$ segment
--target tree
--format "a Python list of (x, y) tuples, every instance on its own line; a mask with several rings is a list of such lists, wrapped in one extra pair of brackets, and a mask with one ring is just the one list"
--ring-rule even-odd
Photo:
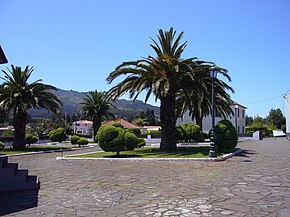
[[(192, 62), (191, 66), (194, 72), (193, 76), (194, 76), (196, 81), (198, 81), (197, 88), (192, 88), (186, 96), (182, 91), (177, 94), (177, 104), (176, 102), (177, 110), (177, 115), (182, 118), (184, 114), (188, 111), (193, 120), (195, 119), (197, 125), (199, 125), (202, 131), (202, 123), (203, 117), (211, 114), (212, 110), (211, 94), (212, 86), (212, 80), (210, 76), (210, 66), (211, 62), (207, 62), (194, 59)], [(234, 92), (233, 88), (232, 88), (222, 80), (218, 78), (214, 79), (215, 91), (215, 113), (221, 114), (225, 118), (234, 114), (230, 106), (233, 102), (227, 92), (228, 91)], [(220, 75), (224, 77), (229, 81), (231, 81), (231, 77), (227, 74), (227, 70), (219, 67), (215, 66)]]
[(191, 87), (185, 84), (191, 83), (185, 81), (193, 81), (191, 65), (192, 59), (181, 59), (181, 55), (186, 47), (186, 42), (180, 44), (183, 32), (176, 37), (176, 31), (172, 28), (168, 31), (164, 31), (160, 29), (157, 36), (159, 43), (152, 39), (153, 43), (150, 45), (156, 53), (156, 57), (149, 56), (139, 60), (129, 62), (125, 62), (117, 67), (114, 71), (110, 73), (107, 79), (108, 83), (112, 83), (116, 78), (123, 75), (127, 76), (124, 80), (109, 90), (109, 96), (115, 99), (129, 91), (129, 97), (135, 100), (141, 92), (146, 91), (145, 101), (146, 103), (152, 93), (155, 95), (155, 100), (160, 99), (160, 118), (162, 131), (161, 132), (161, 139), (160, 150), (171, 150), (177, 148), (176, 143), (175, 127), (176, 123), (175, 104), (176, 106), (176, 95), (179, 90), (186, 94)]
[(253, 119), (254, 121), (253, 117), (246, 115), (246, 126), (249, 126), (253, 124)]
[(286, 119), (282, 113), (281, 109), (277, 108), (279, 109), (271, 109), (269, 113), (269, 114), (266, 119), (268, 124), (273, 125), (279, 129), (281, 129), (281, 126), (286, 124)]
[(101, 126), (101, 122), (102, 122), (104, 118), (115, 117), (113, 113), (110, 110), (115, 108), (111, 102), (107, 97), (107, 96), (106, 92), (98, 92), (96, 89), (95, 91), (91, 91), (85, 96), (84, 100), (81, 104), (81, 108), (80, 109), (83, 113), (84, 118), (86, 118), (92, 120), (93, 124), (93, 129), (95, 136)]
[(50, 131), (48, 137), (49, 135), (49, 139), (53, 142), (57, 142), (61, 143), (61, 142), (66, 140), (68, 138), (64, 128), (57, 128), (57, 129)]
[(8, 67), (6, 71), (2, 70), (5, 76), (5, 77), (1, 79), (5, 82), (1, 85), (0, 92), (0, 103), (6, 111), (12, 111), (13, 117), (14, 136), (13, 147), (15, 149), (21, 149), (25, 148), (25, 133), (27, 118), (27, 111), (31, 108), (37, 109), (40, 108), (44, 108), (48, 110), (57, 115), (58, 115), (61, 109), (60, 107), (62, 104), (60, 100), (50, 91), (57, 89), (53, 86), (41, 83), (42, 80), (37, 80), (31, 83), (27, 83), (34, 69), (28, 66), (23, 70), (19, 67), (11, 65), (11, 71)]

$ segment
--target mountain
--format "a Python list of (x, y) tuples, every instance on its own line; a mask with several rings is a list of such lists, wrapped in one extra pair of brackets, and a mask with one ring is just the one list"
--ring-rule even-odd
[[(156, 117), (159, 117), (160, 112), (159, 111), (159, 107), (148, 104), (145, 104), (143, 101), (139, 100), (134, 100), (136, 101), (121, 99), (113, 102), (113, 103), (117, 109), (113, 111), (117, 116), (118, 117), (122, 118), (130, 116), (135, 116), (140, 114), (140, 111), (146, 111), (147, 109), (152, 110), (154, 110)], [(79, 104), (83, 101), (84, 98), (87, 93), (85, 92), (80, 92), (72, 90), (66, 90), (58, 89), (57, 91), (53, 91), (54, 94), (62, 101), (63, 105), (63, 109), (62, 113), (66, 113), (68, 115), (76, 114), (77, 113), (80, 106)], [(29, 112), (30, 117), (41, 118), (48, 118), (53, 117), (51, 113), (44, 109), (33, 109), (29, 110)]]

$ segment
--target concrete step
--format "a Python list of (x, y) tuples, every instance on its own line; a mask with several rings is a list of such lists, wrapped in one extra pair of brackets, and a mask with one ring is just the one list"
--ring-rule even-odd
[(18, 170), (18, 164), (16, 163), (8, 163), (8, 164), (1, 168), (0, 169), (0, 175), (1, 177), (6, 176), (13, 176), (15, 175), (17, 170)]
[(18, 168), (18, 164), (16, 163), (8, 163), (8, 158), (3, 158), (0, 158), (0, 191), (4, 191), (25, 190), (30, 190), (39, 189), (40, 183), (37, 177), (38, 176), (29, 176), (28, 174), (28, 170), (19, 170)]
[(2, 168), (7, 165), (8, 161), (8, 157), (0, 156), (0, 168)]

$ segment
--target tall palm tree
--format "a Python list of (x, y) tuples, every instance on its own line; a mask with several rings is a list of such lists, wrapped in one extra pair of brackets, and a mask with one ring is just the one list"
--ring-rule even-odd
[(42, 80), (40, 79), (31, 83), (27, 83), (34, 69), (28, 66), (23, 70), (19, 67), (11, 65), (11, 71), (8, 67), (6, 71), (2, 70), (5, 76), (1, 78), (5, 82), (1, 85), (0, 92), (0, 102), (5, 110), (12, 111), (13, 117), (14, 136), (13, 147), (15, 149), (20, 149), (25, 148), (25, 134), (27, 118), (27, 111), (31, 108), (37, 109), (40, 108), (45, 108), (53, 113), (58, 115), (61, 110), (60, 106), (62, 105), (61, 101), (59, 100), (57, 96), (50, 92), (51, 90), (55, 90), (57, 89), (53, 86), (41, 83)]
[(117, 98), (127, 92), (129, 92), (129, 96), (135, 100), (142, 91), (147, 91), (145, 98), (145, 103), (153, 92), (155, 99), (160, 99), (160, 118), (162, 131), (161, 132), (161, 140), (160, 149), (167, 150), (176, 149), (175, 127), (176, 123), (175, 105), (176, 101), (176, 95), (178, 91), (182, 91), (186, 96), (190, 88), (185, 81), (189, 80), (195, 83), (195, 79), (192, 75), (192, 70), (190, 64), (192, 62), (192, 58), (188, 59), (181, 59), (181, 55), (186, 47), (186, 42), (179, 44), (184, 32), (180, 33), (175, 39), (176, 32), (172, 28), (168, 31), (159, 30), (159, 35), (157, 35), (159, 43), (152, 39), (153, 43), (149, 45), (154, 49), (157, 56), (155, 57), (150, 56), (142, 59), (130, 62), (125, 62), (117, 67), (107, 78), (108, 83), (112, 83), (116, 78), (122, 75), (128, 75), (125, 79), (109, 90), (110, 97)]
[(106, 92), (98, 92), (96, 89), (95, 91), (91, 91), (85, 96), (84, 101), (80, 103), (82, 105), (80, 109), (83, 113), (85, 118), (89, 119), (93, 121), (93, 128), (94, 134), (96, 134), (101, 126), (101, 122), (102, 122), (104, 118), (115, 117), (115, 116), (110, 110), (115, 108), (115, 107), (107, 97)]
[[(178, 93), (177, 98), (177, 116), (182, 117), (187, 110), (190, 116), (195, 120), (197, 125), (198, 125), (202, 128), (202, 118), (212, 113), (211, 112), (212, 106), (211, 97), (212, 81), (209, 75), (210, 69), (210, 64), (214, 64), (209, 62), (200, 66), (199, 65), (198, 73), (194, 74), (198, 77), (200, 84), (198, 91), (195, 91), (195, 89), (192, 89), (189, 94), (190, 96), (190, 100), (187, 100), (187, 96), (182, 93)], [(216, 78), (214, 83), (215, 87), (215, 111), (225, 118), (233, 114), (233, 112), (230, 106), (232, 103), (230, 96), (226, 91), (234, 92), (233, 88), (232, 88), (226, 83), (223, 80)], [(219, 72), (219, 74), (226, 78), (229, 82), (231, 79), (227, 72), (227, 70), (219, 67), (216, 67)]]

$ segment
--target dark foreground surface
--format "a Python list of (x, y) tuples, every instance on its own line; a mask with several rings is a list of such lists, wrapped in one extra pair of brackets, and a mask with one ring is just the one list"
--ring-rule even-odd
[[(34, 191), (12, 192), (0, 193), (0, 215), (15, 216), (138, 216), (270, 216), (290, 216), (290, 142), (283, 138), (276, 139), (266, 139), (262, 141), (242, 141), (237, 147), (245, 149), (244, 153), (222, 162), (199, 162), (193, 161), (189, 162), (163, 161), (144, 162), (96, 161), (56, 161), (55, 158), (61, 153), (55, 153), (23, 156), (9, 157), (9, 162), (18, 162), (20, 168), (29, 169), (29, 174), (38, 175), (42, 185), (38, 192)], [(83, 151), (75, 151), (68, 154), (79, 153)]]

